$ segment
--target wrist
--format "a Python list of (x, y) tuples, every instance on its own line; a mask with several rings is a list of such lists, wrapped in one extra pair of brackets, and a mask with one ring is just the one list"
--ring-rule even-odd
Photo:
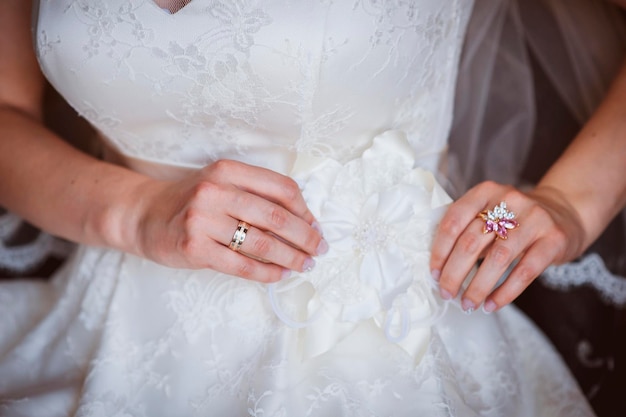
[(95, 192), (106, 189), (106, 195), (99, 198), (100, 204), (94, 204), (87, 217), (83, 228), (86, 235), (86, 240), (101, 245), (137, 255), (142, 255), (141, 234), (143, 220), (153, 200), (153, 191), (155, 180), (127, 170), (122, 177), (114, 177), (108, 185), (100, 187)]
[(567, 246), (562, 255), (561, 262), (571, 261), (581, 255), (594, 239), (583, 219), (580, 211), (576, 205), (577, 199), (570, 196), (562, 190), (549, 184), (541, 183), (528, 193), (540, 206), (546, 210), (559, 227), (565, 238)]

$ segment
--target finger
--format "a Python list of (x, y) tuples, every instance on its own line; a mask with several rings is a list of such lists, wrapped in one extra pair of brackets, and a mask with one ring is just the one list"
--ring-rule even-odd
[(247, 256), (251, 256), (259, 260), (275, 264), (288, 269), (302, 272), (311, 270), (315, 264), (314, 260), (307, 254), (283, 242), (270, 234), (264, 232), (254, 227), (250, 227), (248, 231), (245, 239), (241, 246), (240, 251)]
[(259, 196), (285, 208), (294, 215), (303, 219), (306, 223), (311, 224), (316, 220), (308, 208), (300, 190), (296, 182), (292, 179), (286, 176), (264, 168), (250, 165), (240, 162), (228, 160), (220, 160), (209, 167), (210, 174), (217, 176), (222, 183), (230, 183), (240, 189)]
[(492, 312), (510, 303), (522, 293), (552, 262), (558, 254), (558, 250), (550, 239), (541, 239), (531, 246), (521, 258), (503, 284), (493, 291), (487, 298), (483, 307), (484, 311), (488, 313)]
[(216, 270), (224, 273), (259, 282), (266, 283), (276, 282), (286, 278), (291, 274), (289, 270), (275, 264), (262, 262), (230, 249), (214, 241), (207, 243), (207, 254), (213, 254), (210, 258), (207, 256), (206, 268)]
[(515, 229), (515, 235), (505, 240), (501, 239), (495, 239), (493, 243), (486, 251), (483, 261), (462, 296), (461, 305), (464, 311), (471, 312), (481, 305), (486, 298), (493, 290), (497, 283), (510, 267), (516, 258), (518, 258), (524, 249), (532, 244), (536, 234), (531, 228), (524, 228), (520, 229)]
[(446, 299), (455, 298), (464, 281), (474, 267), (484, 249), (492, 244), (494, 240), (493, 234), (485, 234), (483, 231), (483, 221), (476, 219), (471, 222), (463, 233), (459, 236), (441, 272), (440, 281), (440, 290), (442, 298)]
[[(243, 241), (237, 249), (244, 254), (266, 263), (272, 263), (287, 269), (299, 271), (306, 271), (312, 269), (315, 264), (310, 255), (292, 246), (285, 243), (274, 236), (248, 224), (248, 226), (243, 238)], [(218, 221), (214, 221), (212, 225), (206, 220), (201, 226), (206, 230), (206, 235), (212, 240), (218, 242), (232, 250), (230, 247), (231, 243), (235, 238), (235, 233), (238, 229), (240, 222), (236, 219), (226, 216)]]
[(479, 212), (488, 207), (489, 201), (487, 197), (493, 195), (495, 191), (503, 187), (493, 183), (483, 183), (469, 190), (466, 194), (450, 205), (441, 220), (437, 229), (433, 242), (431, 250), (431, 262), (430, 267), (434, 274), (440, 273), (444, 267), (457, 241), (461, 235), (474, 220)]
[(233, 218), (242, 220), (259, 229), (271, 232), (292, 246), (300, 249), (310, 255), (316, 256), (325, 253), (329, 247), (315, 227), (283, 207), (254, 194), (238, 191), (232, 199), (234, 203), (228, 204), (225, 208), (226, 213)]

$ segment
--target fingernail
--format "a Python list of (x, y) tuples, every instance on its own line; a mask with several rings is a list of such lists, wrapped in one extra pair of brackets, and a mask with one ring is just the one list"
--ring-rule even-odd
[(431, 273), (431, 275), (434, 281), (439, 282), (440, 278), (440, 276), (441, 272), (438, 270), (432, 270)]
[(483, 311), (487, 314), (489, 314), (493, 312), (497, 309), (497, 306), (495, 302), (491, 300), (487, 300), (483, 305)]
[(453, 298), (452, 297), (451, 293), (446, 290), (442, 288), (440, 288), (440, 294), (441, 298), (445, 300), (449, 300)]
[(311, 258), (310, 257), (306, 259), (303, 264), (303, 272), (308, 272), (312, 270), (315, 265), (315, 261)]
[(476, 306), (471, 300), (467, 299), (463, 299), (461, 304), (462, 308), (466, 314), (470, 314), (475, 310)]
[(287, 269), (283, 269), (282, 273), (281, 274), (281, 280), (283, 280), (287, 279), (291, 276), (292, 272), (291, 270)]
[(325, 239), (321, 239), (316, 250), (316, 254), (318, 255), (322, 255), (328, 252), (329, 248), (328, 244)]
[(320, 225), (317, 221), (314, 221), (311, 225), (312, 228), (317, 231), (320, 235), (321, 236), (323, 236), (323, 232)]

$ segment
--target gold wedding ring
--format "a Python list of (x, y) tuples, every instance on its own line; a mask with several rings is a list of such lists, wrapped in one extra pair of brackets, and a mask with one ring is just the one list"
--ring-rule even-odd
[(476, 217), (484, 221), (483, 234), (494, 232), (496, 239), (506, 240), (508, 237), (508, 231), (519, 227), (519, 223), (515, 219), (515, 214), (507, 209), (506, 202), (502, 201), (500, 204), (495, 206), (493, 210), (484, 210), (478, 213)]
[(229, 245), (229, 248), (235, 251), (239, 251), (246, 237), (248, 229), (249, 229), (250, 225), (243, 221), (239, 221), (238, 225), (236, 229)]

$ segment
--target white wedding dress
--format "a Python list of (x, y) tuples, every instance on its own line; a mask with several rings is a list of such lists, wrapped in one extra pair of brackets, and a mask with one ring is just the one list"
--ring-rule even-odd
[(429, 248), (435, 224), (449, 200), (433, 176), (445, 151), (451, 120), (457, 66), (472, 2), (467, 0), (343, 0), (194, 0), (173, 15), (161, 9), (151, 0), (41, 0), (35, 18), (35, 44), (44, 73), (70, 104), (97, 128), (110, 149), (107, 158), (156, 178), (173, 179), (219, 159), (229, 158), (263, 166), (296, 178), (330, 245), (330, 253), (318, 258), (315, 270), (269, 286), (206, 270), (175, 270), (115, 250), (81, 246), (50, 282), (20, 280), (0, 284), (0, 416), (327, 416), (492, 416), (505, 417), (589, 416), (594, 415), (557, 353), (535, 327), (512, 306), (493, 314), (464, 315), (456, 302), (442, 302), (428, 270)]

